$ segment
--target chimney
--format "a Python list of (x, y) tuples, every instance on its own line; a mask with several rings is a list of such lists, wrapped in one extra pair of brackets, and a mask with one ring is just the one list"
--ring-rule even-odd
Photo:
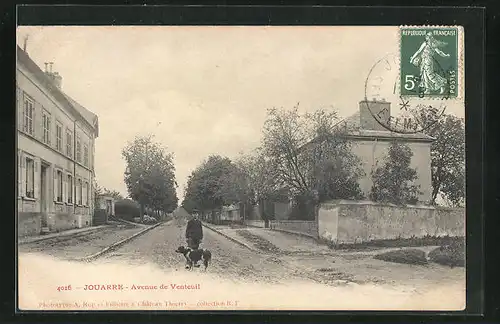
[(53, 62), (45, 62), (45, 73), (47, 76), (54, 84), (58, 89), (61, 89), (62, 82), (62, 78), (59, 74), (58, 72), (53, 72)]
[(27, 52), (27, 41), (28, 43), (29, 34), (28, 34), (24, 37), (23, 50), (26, 54)]
[(390, 102), (388, 102), (384, 99), (378, 100), (374, 99), (370, 100), (364, 100), (359, 102), (360, 120), (360, 128), (366, 130), (388, 131), (378, 122), (373, 115), (377, 116), (377, 119), (381, 121), (386, 121), (391, 114), (390, 108)]

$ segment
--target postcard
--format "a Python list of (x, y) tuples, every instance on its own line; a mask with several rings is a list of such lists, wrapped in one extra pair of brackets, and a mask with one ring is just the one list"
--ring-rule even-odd
[(463, 310), (465, 306), (465, 180), (464, 29), (460, 26), (18, 26), (17, 34), (16, 96), (17, 100), (17, 168), (18, 306), (20, 310), (54, 311), (139, 310)]

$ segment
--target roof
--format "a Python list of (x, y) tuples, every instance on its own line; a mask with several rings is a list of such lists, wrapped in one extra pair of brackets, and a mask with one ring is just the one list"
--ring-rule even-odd
[(406, 133), (394, 132), (387, 130), (374, 130), (362, 129), (360, 125), (360, 113), (358, 110), (357, 112), (338, 123), (338, 127), (346, 127), (347, 131), (347, 137), (354, 139), (382, 139), (380, 140), (389, 139), (393, 139), (395, 138), (410, 141), (431, 142), (436, 139), (421, 132), (413, 133)]
[(76, 115), (82, 118), (90, 127), (94, 129), (96, 133), (96, 138), (98, 135), (98, 116), (93, 113), (74, 100), (55, 85), (52, 81), (29, 56), (29, 55), (17, 45), (17, 60), (31, 72), (51, 93), (58, 100), (70, 107)]
[[(394, 132), (387, 130), (382, 131), (378, 130), (374, 130), (362, 129), (360, 125), (360, 111), (357, 112), (337, 123), (336, 127), (340, 129), (345, 129), (345, 135), (349, 140), (368, 141), (378, 140), (387, 141), (397, 139), (408, 142), (431, 142), (436, 139), (423, 133), (404, 133)], [(301, 150), (309, 146), (314, 143), (322, 142), (325, 138), (314, 138), (298, 149)]]
[(98, 125), (98, 116), (90, 111), (73, 99), (68, 95), (65, 93), (61, 91), (68, 101), (74, 106), (87, 122), (89, 122), (95, 130), (96, 132), (96, 138), (98, 135), (99, 130)]

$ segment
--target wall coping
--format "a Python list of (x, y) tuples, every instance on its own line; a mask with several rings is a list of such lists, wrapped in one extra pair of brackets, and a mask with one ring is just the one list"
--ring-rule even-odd
[(320, 204), (321, 207), (334, 207), (344, 205), (358, 205), (362, 206), (363, 205), (367, 206), (368, 205), (372, 206), (385, 207), (408, 208), (422, 209), (433, 210), (440, 210), (434, 206), (418, 205), (413, 205), (399, 206), (394, 204), (386, 203), (379, 203), (368, 200), (352, 201), (354, 200), (331, 200)]

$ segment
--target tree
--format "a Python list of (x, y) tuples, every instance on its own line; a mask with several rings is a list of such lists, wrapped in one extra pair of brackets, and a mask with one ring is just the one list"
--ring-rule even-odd
[(275, 200), (288, 200), (288, 189), (284, 186), (279, 184), (276, 180), (277, 179), (275, 171), (272, 167), (269, 159), (265, 156), (259, 147), (253, 152), (246, 155), (242, 155), (235, 163), (238, 174), (235, 178), (238, 179), (232, 183), (237, 185), (238, 195), (239, 201), (243, 202), (245, 218), (248, 211), (258, 203), (260, 210), (260, 215), (265, 222), (267, 228), (269, 222), (273, 217), (266, 207), (266, 201)]
[(122, 194), (115, 190), (111, 190), (104, 188), (104, 195), (110, 196), (111, 197), (115, 200), (121, 200), (125, 198), (122, 195)]
[(447, 114), (445, 114), (428, 128), (424, 130), (426, 134), (435, 138), (434, 142), (431, 145), (431, 156), (432, 186), (431, 203), (436, 205), (436, 199), (440, 195), (451, 203), (456, 206), (463, 204), (465, 197), (465, 123), (463, 119)]
[(323, 109), (319, 109), (312, 113), (300, 114), (297, 105), (292, 110), (270, 109), (264, 125), (262, 147), (263, 151), (282, 186), (289, 188), (292, 197), (301, 197), (307, 200), (313, 200), (317, 203), (324, 200), (335, 199), (355, 199), (362, 196), (357, 179), (362, 175), (361, 162), (351, 151), (351, 144), (346, 138), (347, 129), (338, 126), (339, 122), (336, 111), (327, 111)]
[(385, 159), (385, 164), (378, 168), (372, 173), (373, 185), (371, 189), (370, 198), (372, 201), (391, 203), (399, 205), (414, 204), (418, 201), (419, 190), (419, 186), (413, 184), (413, 181), (417, 179), (417, 170), (410, 168), (410, 164), (413, 153), (408, 146), (394, 141), (389, 147), (388, 153)]
[(183, 206), (187, 210), (191, 212), (195, 209), (202, 211), (210, 211), (235, 202), (237, 198), (233, 192), (235, 185), (228, 183), (231, 176), (235, 174), (235, 167), (229, 158), (216, 155), (211, 155), (196, 168), (188, 178), (188, 182), (185, 192), (185, 198), (183, 202)]
[(142, 218), (146, 207), (150, 208), (156, 211), (172, 212), (177, 206), (178, 200), (176, 194), (175, 168), (173, 162), (173, 154), (168, 152), (159, 144), (152, 141), (152, 136), (146, 137), (137, 137), (123, 148), (122, 153), (127, 165), (124, 177), (128, 192), (131, 198), (139, 203), (141, 207), (141, 218)]

